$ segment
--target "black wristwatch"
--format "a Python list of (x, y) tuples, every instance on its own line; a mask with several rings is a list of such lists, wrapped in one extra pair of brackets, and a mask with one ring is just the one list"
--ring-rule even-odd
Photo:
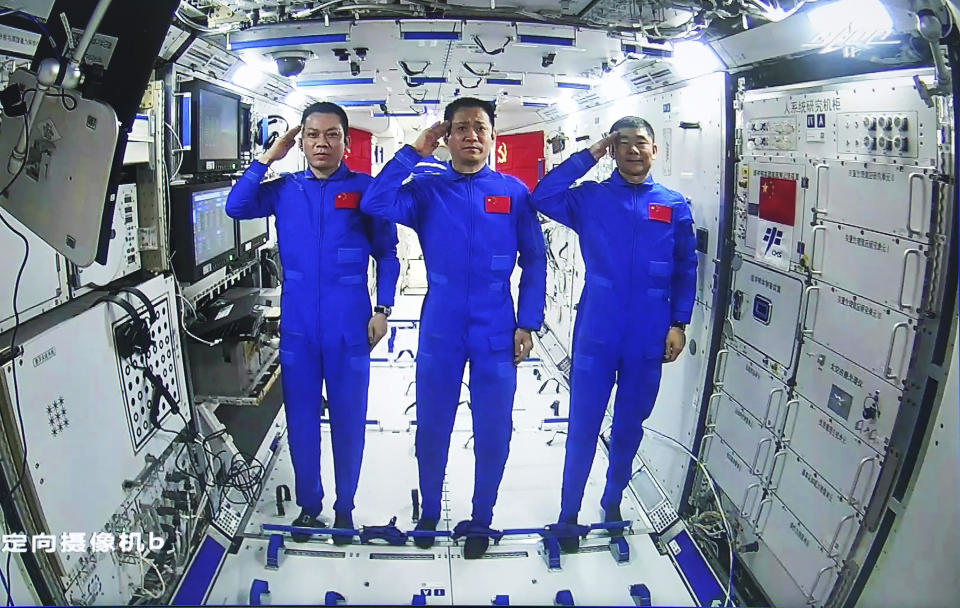
[(677, 322), (671, 322), (669, 327), (674, 327), (678, 328), (682, 331), (685, 331), (686, 324), (685, 323)]
[(388, 319), (392, 312), (392, 307), (378, 305), (373, 308), (374, 313), (379, 313), (384, 314)]

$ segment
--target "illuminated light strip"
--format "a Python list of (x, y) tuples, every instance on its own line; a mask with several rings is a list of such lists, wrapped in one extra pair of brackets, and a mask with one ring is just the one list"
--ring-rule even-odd
[(238, 41), (234, 42), (230, 41), (228, 45), (230, 50), (239, 50), (270, 47), (295, 46), (310, 44), (348, 42), (348, 34), (344, 33), (339, 34), (329, 34), (300, 36), (280, 38), (268, 38), (256, 40)]
[(461, 32), (444, 32), (422, 31), (408, 31), (406, 32), (401, 32), (402, 39), (411, 40), (461, 40)]
[(339, 86), (348, 85), (355, 85), (374, 84), (374, 78), (340, 78), (322, 79), (302, 80), (297, 82), (297, 86), (304, 87)]
[(570, 38), (550, 36), (523, 34), (520, 33), (518, 43), (536, 44), (562, 46), (567, 46), (571, 47), (575, 45), (575, 40)]

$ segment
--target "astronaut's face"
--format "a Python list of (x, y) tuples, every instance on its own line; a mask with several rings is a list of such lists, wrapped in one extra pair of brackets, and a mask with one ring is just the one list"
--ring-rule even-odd
[(641, 182), (647, 177), (657, 153), (657, 147), (653, 140), (652, 134), (642, 128), (620, 128), (618, 132), (618, 136), (613, 146), (613, 155), (620, 173), (626, 180), (636, 183)]
[(494, 145), (495, 134), (488, 115), (482, 108), (476, 107), (460, 108), (455, 112), (450, 122), (450, 135), (446, 138), (454, 167), (461, 165), (473, 167), (485, 163)]
[(348, 141), (339, 118), (336, 114), (315, 112), (306, 117), (301, 133), (301, 146), (308, 163), (313, 170), (322, 174), (330, 174), (340, 165)]

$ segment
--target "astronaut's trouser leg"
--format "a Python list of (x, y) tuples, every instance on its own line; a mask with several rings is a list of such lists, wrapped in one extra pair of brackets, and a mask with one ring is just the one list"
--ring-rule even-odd
[(417, 425), (415, 442), (418, 464), (421, 499), (421, 520), (440, 520), (442, 485), (447, 462), (451, 435), (458, 405), (466, 355), (465, 348), (460, 344), (453, 345), (442, 338), (421, 335), (416, 367)]
[(289, 444), (292, 463), (294, 468), (296, 503), (308, 514), (315, 516), (320, 513), (324, 494), (320, 474), (320, 412), (322, 396), (323, 360), (320, 346), (301, 335), (282, 335), (280, 353), (282, 386)]
[(516, 368), (513, 364), (513, 354), (510, 349), (483, 353), (471, 358), (470, 377), (470, 387), (474, 441), (475, 470), (472, 519), (475, 523), (490, 526), (499, 486), (502, 479), (509, 451), (509, 444), (512, 432), (512, 411), (517, 379)]
[(580, 509), (585, 487), (594, 459), (600, 428), (614, 382), (616, 357), (601, 347), (587, 351), (575, 350), (572, 363), (570, 412), (566, 445), (562, 487), (561, 511), (559, 521), (575, 523)]
[(619, 507), (623, 492), (632, 477), (634, 459), (643, 435), (642, 424), (651, 414), (658, 392), (661, 376), (661, 361), (654, 359), (635, 357), (624, 357), (620, 363), (617, 381), (617, 393), (615, 399), (613, 425), (611, 434), (606, 486), (601, 502), (601, 507), (606, 511)]
[(369, 379), (369, 348), (366, 342), (352, 346), (338, 340), (324, 346), (324, 355), (334, 467), (336, 491), (335, 513), (341, 515), (349, 515), (354, 507), (354, 500), (361, 468), (364, 443)]

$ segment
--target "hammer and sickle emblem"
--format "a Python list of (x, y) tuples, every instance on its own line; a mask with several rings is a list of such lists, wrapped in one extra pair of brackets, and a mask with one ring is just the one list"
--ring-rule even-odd
[(507, 160), (507, 147), (506, 143), (500, 143), (497, 149), (497, 160), (496, 158), (497, 163), (505, 163)]

